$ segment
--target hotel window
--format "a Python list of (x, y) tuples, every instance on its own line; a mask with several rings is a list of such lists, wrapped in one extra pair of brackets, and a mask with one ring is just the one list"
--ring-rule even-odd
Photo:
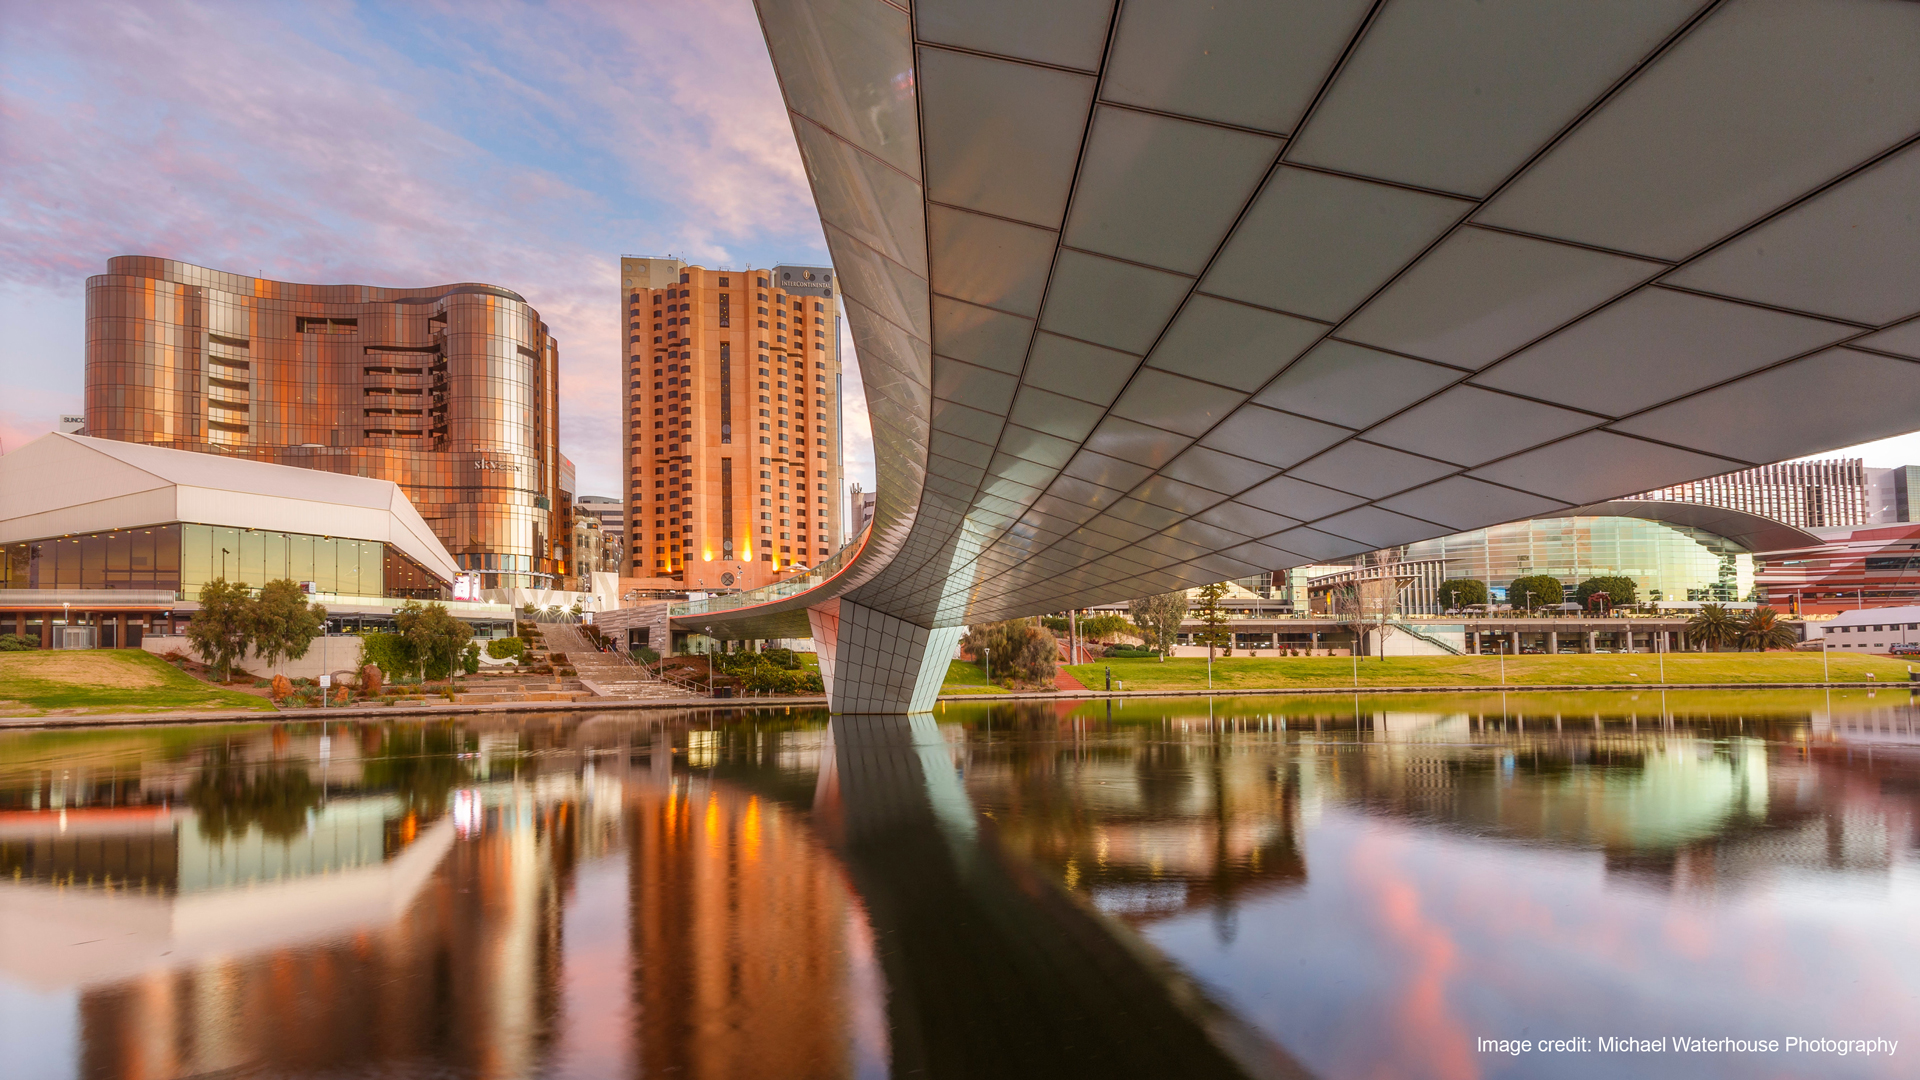
[(357, 334), (357, 318), (296, 317), (296, 332), (303, 334), (331, 334), (338, 335)]
[(721, 440), (722, 444), (731, 444), (731, 414), (730, 343), (722, 342), (720, 348), (720, 386), (719, 390), (720, 402)]

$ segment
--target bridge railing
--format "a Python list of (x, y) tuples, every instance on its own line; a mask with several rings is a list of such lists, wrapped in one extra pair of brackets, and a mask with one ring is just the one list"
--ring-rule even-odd
[(760, 605), (800, 594), (819, 587), (842, 571), (864, 545), (871, 531), (870, 526), (824, 561), (801, 574), (754, 589), (713, 596), (672, 605), (670, 609), (670, 617), (696, 616)]

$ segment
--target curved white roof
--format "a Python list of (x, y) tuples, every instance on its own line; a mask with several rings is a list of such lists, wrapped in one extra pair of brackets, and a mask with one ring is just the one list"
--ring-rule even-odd
[(459, 573), (458, 564), (394, 482), (221, 456), (54, 432), (0, 458), (0, 543), (180, 522), (370, 540), (393, 545), (429, 571), (449, 581)]
[(1774, 0), (1718, 4), (1207, 3), (1047, 4), (760, 1), (756, 5), (833, 257), (872, 417), (879, 495), (870, 541), (832, 587), (712, 618), (728, 622), (824, 602), (835, 594), (918, 626), (945, 627), (1107, 602), (1357, 554), (1907, 432), (1920, 414), (1920, 4)]

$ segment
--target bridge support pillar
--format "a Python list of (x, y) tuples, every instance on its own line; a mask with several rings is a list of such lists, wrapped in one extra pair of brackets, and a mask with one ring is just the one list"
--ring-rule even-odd
[(931, 711), (961, 633), (961, 627), (924, 628), (842, 599), (807, 609), (832, 714), (899, 714)]
[(1558, 634), (1557, 631), (1548, 631), (1547, 636), (1547, 646), (1546, 650), (1548, 654), (1557, 654), (1559, 650)]

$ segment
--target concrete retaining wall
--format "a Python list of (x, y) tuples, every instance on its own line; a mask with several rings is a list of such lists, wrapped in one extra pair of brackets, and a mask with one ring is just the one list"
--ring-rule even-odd
[[(239, 667), (259, 677), (283, 674), (290, 678), (314, 678), (323, 673), (346, 670), (358, 670), (363, 645), (358, 635), (328, 635), (314, 640), (305, 656), (297, 660), (287, 661), (275, 668), (270, 668), (258, 659), (257, 653), (250, 651), (247, 659), (238, 663)], [(162, 656), (178, 652), (204, 662), (185, 635), (147, 635), (142, 638), (141, 649)]]

